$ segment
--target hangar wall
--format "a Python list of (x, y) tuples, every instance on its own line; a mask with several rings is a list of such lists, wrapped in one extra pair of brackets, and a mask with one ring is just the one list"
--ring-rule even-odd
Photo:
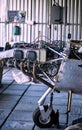
[[(43, 35), (47, 37), (48, 37), (48, 39), (44, 37), (41, 39), (46, 40), (50, 39), (53, 40), (62, 40), (66, 41), (68, 40), (68, 36), (69, 32), (71, 35), (71, 39), (76, 40), (78, 40), (82, 38), (82, 28), (81, 30), (82, 22), (82, 8), (81, 10), (82, 5), (82, 1), (80, 0), (0, 0), (0, 6), (1, 4), (0, 13), (0, 35), (1, 33), (0, 42), (0, 46), (5, 46), (5, 42), (8, 41), (10, 42), (12, 38), (13, 41), (24, 41), (29, 43), (30, 42), (34, 41), (34, 39), (40, 35), (42, 36)], [(7, 13), (8, 10), (22, 10), (26, 11), (26, 13), (25, 23), (17, 23), (17, 24), (21, 29), (21, 35), (19, 36), (15, 36), (13, 35), (13, 31), (12, 29), (13, 27), (16, 23), (7, 23), (6, 21), (8, 20)], [(49, 23), (50, 25), (51, 7), (55, 1), (56, 6), (57, 5), (63, 6), (65, 10), (65, 14), (64, 14), (66, 19), (64, 24), (52, 24), (50, 29), (48, 25)], [(32, 25), (30, 25), (26, 23), (26, 21), (34, 21), (38, 24)]]

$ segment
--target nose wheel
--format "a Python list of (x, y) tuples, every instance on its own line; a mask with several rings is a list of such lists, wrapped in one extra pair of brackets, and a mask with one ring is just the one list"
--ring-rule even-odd
[[(44, 112), (45, 116), (42, 116), (41, 112), (39, 108), (39, 107), (35, 109), (35, 111), (33, 113), (33, 120), (35, 124), (36, 125), (41, 128), (50, 128), (54, 123), (55, 127), (59, 128), (59, 112), (57, 109), (56, 113), (52, 108), (50, 115), (48, 112), (47, 114), (49, 107), (48, 109), (48, 105), (45, 105), (44, 108), (45, 114)], [(49, 114), (49, 115), (48, 116), (48, 114)]]
[[(45, 118), (44, 120), (42, 117), (39, 107), (38, 108), (37, 107), (33, 113), (33, 120), (35, 124), (36, 125), (41, 128), (47, 128), (51, 127), (53, 123), (53, 117), (54, 113), (53, 109), (50, 115), (47, 119)], [(44, 105), (45, 113), (47, 111), (47, 107), (45, 106)]]

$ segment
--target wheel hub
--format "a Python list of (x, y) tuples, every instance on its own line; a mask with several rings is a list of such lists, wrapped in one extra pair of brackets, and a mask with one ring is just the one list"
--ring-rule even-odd
[(39, 117), (39, 122), (42, 124), (48, 124), (50, 121), (50, 117), (47, 118), (49, 119), (42, 119), (42, 116)]

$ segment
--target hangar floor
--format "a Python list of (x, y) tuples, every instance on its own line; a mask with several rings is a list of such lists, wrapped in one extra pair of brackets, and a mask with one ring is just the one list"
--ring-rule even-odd
[[(35, 109), (37, 106), (37, 102), (38, 100), (42, 95), (47, 88), (45, 85), (39, 83), (33, 84), (24, 84), (20, 85), (15, 82), (12, 75), (12, 70), (16, 68), (7, 68), (9, 69), (4, 69), (3, 77), (2, 82), (3, 86), (1, 87), (0, 88), (0, 130), (33, 130), (34, 123), (33, 122), (32, 118), (32, 114)], [(34, 130), (64, 130), (64, 129), (66, 125), (66, 121), (67, 115), (66, 116), (67, 108), (67, 104), (68, 94), (63, 92), (59, 93), (56, 93), (55, 91), (54, 96), (53, 106), (54, 110), (60, 109), (59, 110), (60, 114), (59, 119), (61, 128), (58, 129), (53, 126), (50, 128), (45, 129), (39, 128), (36, 126), (35, 125)], [(80, 95), (73, 94), (71, 108), (71, 112), (69, 113), (69, 117), (68, 124), (71, 124), (73, 120), (78, 118), (82, 117), (82, 96)], [(45, 102), (48, 103), (49, 101), (49, 96), (48, 96)]]

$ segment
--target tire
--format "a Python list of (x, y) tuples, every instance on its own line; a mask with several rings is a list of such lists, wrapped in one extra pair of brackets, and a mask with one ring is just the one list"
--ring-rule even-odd
[(36, 125), (41, 128), (48, 128), (52, 126), (53, 122), (53, 118), (52, 115), (54, 114), (52, 114), (54, 111), (52, 109), (52, 112), (50, 115), (49, 119), (47, 121), (43, 121), (41, 118), (41, 114), (39, 108), (36, 108), (34, 112), (33, 113), (33, 120), (35, 124)]

